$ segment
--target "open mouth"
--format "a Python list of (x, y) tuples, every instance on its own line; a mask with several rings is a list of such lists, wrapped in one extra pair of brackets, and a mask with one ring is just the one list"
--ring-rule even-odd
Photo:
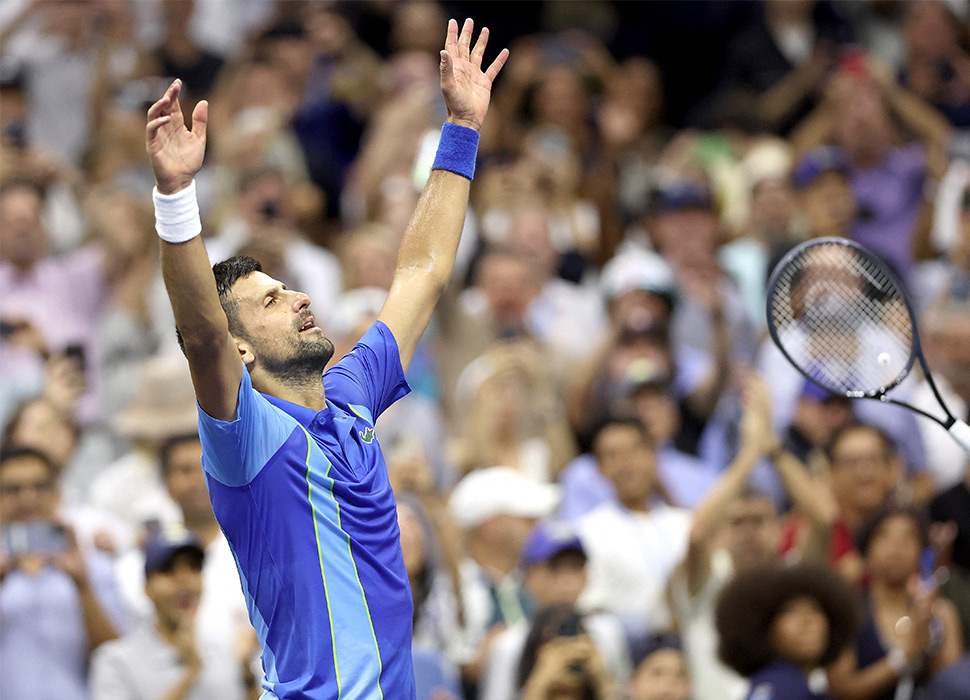
[(305, 321), (298, 331), (302, 332), (315, 328), (314, 323), (314, 318), (310, 315)]

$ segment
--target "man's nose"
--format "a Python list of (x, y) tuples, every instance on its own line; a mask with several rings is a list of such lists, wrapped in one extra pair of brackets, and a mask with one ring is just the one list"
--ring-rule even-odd
[(302, 292), (294, 291), (293, 294), (293, 308), (295, 311), (299, 311), (310, 305), (310, 299), (308, 295)]

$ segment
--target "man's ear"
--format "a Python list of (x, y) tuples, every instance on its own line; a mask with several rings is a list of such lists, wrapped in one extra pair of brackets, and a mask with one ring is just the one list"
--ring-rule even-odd
[(234, 336), (233, 339), (235, 343), (241, 359), (247, 367), (255, 361), (255, 355), (252, 345), (246, 340)]

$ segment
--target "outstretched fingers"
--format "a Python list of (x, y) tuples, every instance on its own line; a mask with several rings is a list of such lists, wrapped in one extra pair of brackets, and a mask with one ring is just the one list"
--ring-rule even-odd
[(458, 55), (458, 37), (459, 33), (457, 20), (453, 19), (449, 19), (446, 37), (445, 50), (453, 57)]
[(488, 41), (489, 31), (487, 27), (484, 27), (481, 31), (478, 39), (471, 53), (470, 58), (473, 64), (476, 68), (480, 68), (482, 63), (484, 52)]
[(474, 23), (471, 18), (467, 18), (462, 27), (461, 33), (458, 39), (458, 54), (459, 58), (468, 58), (470, 54), (471, 37), (474, 29)]
[(507, 48), (502, 50), (485, 72), (486, 76), (490, 82), (493, 82), (500, 72), (509, 56), (509, 51)]
[(176, 79), (168, 89), (163, 97), (156, 102), (149, 108), (147, 116), (150, 121), (164, 115), (169, 115), (177, 112), (180, 113), (180, 108), (178, 102), (178, 98), (181, 88), (181, 81)]
[(149, 141), (153, 140), (157, 134), (158, 130), (165, 124), (171, 121), (171, 115), (164, 115), (155, 119), (154, 119), (148, 123), (146, 129), (147, 133), (147, 137)]
[(192, 114), (192, 134), (198, 137), (204, 142), (206, 135), (208, 115), (208, 104), (206, 100), (202, 100), (195, 107)]

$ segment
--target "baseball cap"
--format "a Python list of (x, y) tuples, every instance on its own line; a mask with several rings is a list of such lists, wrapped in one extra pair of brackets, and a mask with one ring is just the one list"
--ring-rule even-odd
[(560, 553), (566, 551), (577, 551), (585, 555), (585, 550), (576, 532), (568, 523), (561, 521), (541, 521), (531, 532), (523, 546), (520, 556), (521, 563), (527, 566), (531, 566), (547, 562)]
[(676, 303), (677, 291), (676, 282), (673, 271), (663, 258), (656, 253), (648, 250), (632, 250), (615, 255), (603, 268), (600, 282), (601, 290), (607, 301), (611, 301), (631, 291), (637, 290), (666, 297), (672, 306)]
[(170, 526), (163, 529), (149, 540), (145, 546), (145, 573), (146, 577), (154, 573), (163, 571), (169, 566), (176, 555), (185, 552), (195, 554), (201, 563), (205, 558), (204, 550), (200, 542), (192, 532), (183, 526)]
[(696, 210), (715, 211), (714, 199), (709, 188), (701, 184), (688, 181), (678, 181), (658, 186), (652, 193), (650, 209), (652, 213), (664, 213), (689, 210)]
[(830, 171), (835, 171), (847, 176), (849, 172), (849, 162), (843, 150), (832, 146), (824, 146), (811, 150), (801, 158), (795, 166), (792, 172), (792, 182), (797, 189), (804, 189), (811, 185), (824, 173)]
[(517, 470), (506, 466), (496, 466), (471, 472), (456, 485), (449, 500), (449, 508), (454, 519), (463, 529), (470, 530), (492, 517), (506, 515), (539, 518), (549, 516), (558, 505), (560, 498), (560, 490), (556, 485), (540, 483), (527, 477)]

